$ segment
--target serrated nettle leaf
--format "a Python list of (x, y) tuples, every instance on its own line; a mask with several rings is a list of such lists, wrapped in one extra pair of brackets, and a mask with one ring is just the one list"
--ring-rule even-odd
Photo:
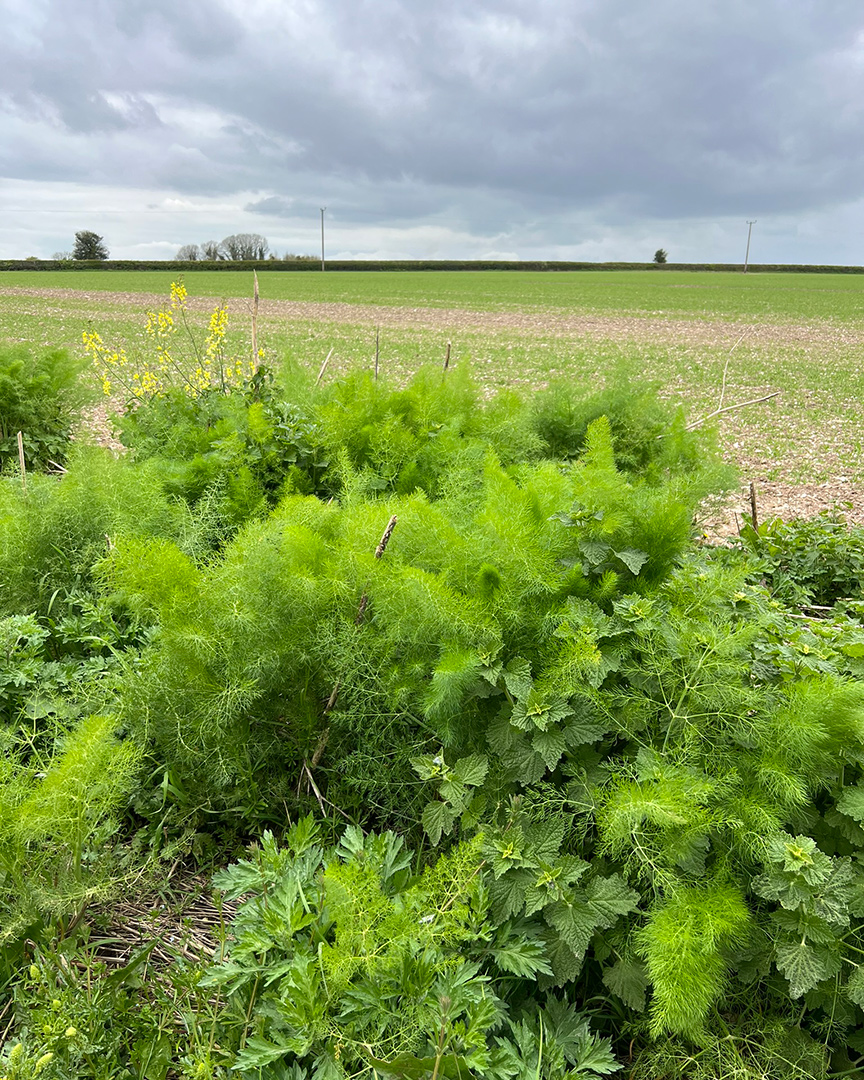
[(580, 898), (572, 900), (559, 900), (543, 909), (543, 915), (548, 924), (555, 929), (568, 947), (579, 960), (583, 958), (597, 924), (593, 914), (588, 906)]
[(531, 785), (543, 778), (547, 771), (546, 765), (542, 757), (534, 749), (524, 734), (519, 733), (520, 739), (502, 755), (502, 762), (514, 782), (524, 785)]
[(547, 955), (553, 970), (552, 978), (540, 976), (539, 981), (541, 985), (547, 984), (560, 987), (576, 979), (582, 971), (584, 955), (575, 953), (567, 944), (563, 937), (552, 928), (547, 943)]
[(569, 717), (563, 728), (568, 748), (595, 742), (601, 739), (607, 734), (609, 727), (608, 720), (605, 724), (601, 719), (587, 715), (579, 715)]
[(518, 657), (511, 660), (505, 667), (503, 673), (504, 682), (509, 693), (517, 700), (527, 698), (533, 688), (530, 663), (523, 658)]
[(492, 881), (489, 887), (489, 892), (493, 913), (496, 920), (501, 921), (521, 913), (524, 908), (525, 896), (532, 879), (531, 875), (528, 871), (520, 870), (513, 870)]
[(845, 788), (837, 800), (836, 805), (837, 810), (860, 823), (864, 823), (864, 787), (860, 783)]
[(529, 855), (533, 865), (539, 869), (544, 863), (552, 863), (556, 858), (564, 838), (567, 829), (566, 822), (559, 817), (540, 821), (528, 825), (522, 832), (525, 853)]
[(644, 1012), (646, 993), (649, 982), (645, 966), (642, 961), (631, 957), (622, 957), (611, 967), (603, 971), (603, 981), (610, 990), (622, 999), (627, 1006), (638, 1012)]
[(837, 933), (826, 920), (810, 912), (798, 908), (794, 912), (781, 909), (771, 913), (771, 921), (781, 930), (798, 939), (806, 940), (814, 944), (829, 944), (837, 941)]
[(608, 557), (612, 551), (611, 545), (605, 542), (584, 539), (579, 541), (578, 548), (584, 559), (590, 566), (596, 567), (603, 563)]
[(846, 992), (850, 1001), (864, 1009), (864, 966), (858, 963), (849, 977), (846, 986)]
[(492, 858), (491, 863), (493, 874), (496, 879), (513, 869), (522, 867), (523, 863), (521, 848), (515, 843), (507, 843), (497, 846)]
[(532, 738), (532, 745), (535, 751), (542, 757), (547, 769), (553, 770), (556, 766), (567, 748), (567, 740), (564, 732), (559, 729), (552, 729), (545, 731), (536, 731)]
[(637, 910), (640, 899), (640, 894), (628, 886), (620, 875), (612, 875), (608, 877), (596, 877), (587, 883), (584, 892), (584, 897), (595, 921), (596, 926), (603, 929), (611, 927), (618, 918)]
[(491, 751), (503, 756), (525, 737), (513, 726), (510, 721), (512, 710), (508, 703), (494, 718), (487, 729), (487, 740)]
[(453, 773), (449, 778), (442, 780), (438, 788), (441, 798), (451, 805), (457, 813), (461, 813), (467, 794), (468, 796), (468, 789), (465, 784), (455, 778)]
[(437, 800), (427, 804), (422, 815), (422, 821), (423, 827), (433, 845), (437, 847), (443, 833), (448, 835), (452, 830), (457, 814), (445, 803)]
[(775, 962), (779, 971), (787, 978), (790, 984), (790, 997), (797, 998), (815, 987), (823, 980), (833, 977), (841, 968), (841, 962), (835, 951), (824, 945), (813, 945), (800, 941), (798, 942), (778, 944), (775, 949)]
[(476, 787), (482, 784), (487, 774), (489, 766), (488, 758), (484, 755), (473, 755), (457, 761), (453, 767), (453, 777), (468, 786)]

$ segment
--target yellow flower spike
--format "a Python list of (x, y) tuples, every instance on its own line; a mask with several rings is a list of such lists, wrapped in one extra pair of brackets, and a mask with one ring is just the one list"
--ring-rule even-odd
[(40, 1057), (34, 1065), (33, 1074), (35, 1076), (39, 1074), (53, 1059), (54, 1055), (52, 1052), (47, 1052)]
[(172, 282), (170, 287), (171, 291), (171, 301), (172, 307), (185, 308), (186, 300), (188, 294), (185, 285), (181, 282)]

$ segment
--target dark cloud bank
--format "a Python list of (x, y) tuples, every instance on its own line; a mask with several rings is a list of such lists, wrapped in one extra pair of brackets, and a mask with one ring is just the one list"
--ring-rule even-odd
[[(9, 205), (0, 232), (4, 248), (46, 243), (91, 210), (100, 231), (121, 233), (128, 252), (248, 227), (313, 251), (319, 206), (327, 205), (333, 242), (348, 254), (477, 256), (496, 251), (519, 257), (645, 258), (654, 239), (681, 259), (740, 259), (746, 218), (759, 218), (761, 260), (864, 262), (858, 244), (864, 212), (860, 188), (864, 153), (864, 11), (857, 0), (701, 0), (478, 0), (470, 5), (446, 0), (190, 0), (185, 5), (145, 0), (0, 0), (6, 30), (0, 42), (0, 168)], [(131, 193), (148, 191), (152, 211)], [(24, 189), (31, 193), (26, 216), (20, 203)], [(98, 217), (113, 200), (115, 216)]]

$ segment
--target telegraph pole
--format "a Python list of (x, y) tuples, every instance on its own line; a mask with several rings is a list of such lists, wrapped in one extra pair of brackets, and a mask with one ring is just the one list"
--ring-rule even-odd
[(321, 268), (323, 273), (325, 269), (325, 250), (324, 227), (324, 214), (327, 207), (323, 207), (320, 209), (321, 219)]
[(745, 256), (745, 260), (743, 272), (747, 273), (748, 269), (749, 255), (752, 226), (756, 223), (757, 219), (745, 222), (748, 224), (748, 236)]

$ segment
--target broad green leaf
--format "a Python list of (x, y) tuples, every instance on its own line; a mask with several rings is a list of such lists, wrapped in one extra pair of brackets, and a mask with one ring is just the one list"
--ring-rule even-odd
[(635, 549), (614, 550), (614, 555), (625, 564), (634, 576), (638, 576), (641, 569), (649, 559), (648, 553)]
[(847, 995), (852, 1002), (860, 1007), (864, 1008), (864, 966), (858, 965), (850, 976), (847, 983), (846, 988)]
[(466, 786), (476, 787), (482, 784), (488, 771), (489, 763), (485, 755), (473, 755), (458, 760), (453, 767), (453, 776)]
[(605, 969), (603, 973), (603, 981), (610, 990), (621, 998), (627, 1006), (638, 1012), (643, 1012), (645, 1008), (645, 998), (648, 985), (648, 979), (644, 964), (639, 960), (634, 958), (622, 957), (610, 968)]
[(403, 1054), (386, 1061), (370, 1057), (366, 1060), (374, 1070), (396, 1080), (427, 1080), (434, 1075), (451, 1080), (471, 1080), (475, 1075), (469, 1068), (466, 1059), (453, 1054), (446, 1054), (439, 1060), (434, 1057), (421, 1058), (408, 1054)]
[(552, 933), (547, 948), (547, 952), (553, 971), (552, 984), (560, 987), (576, 979), (582, 970), (583, 962), (583, 956), (575, 953), (559, 935)]
[(573, 954), (581, 960), (589, 944), (597, 923), (591, 910), (581, 897), (571, 901), (559, 900), (546, 907), (543, 913), (546, 920), (558, 933)]
[(837, 801), (836, 806), (839, 811), (860, 823), (864, 823), (864, 788), (859, 783), (844, 789)]
[(173, 1061), (173, 1046), (172, 1041), (166, 1033), (157, 1030), (146, 1038), (138, 1041), (132, 1049), (132, 1059), (135, 1064), (138, 1075), (146, 1080), (164, 1080)]
[(540, 754), (549, 770), (555, 769), (567, 747), (567, 740), (565, 734), (562, 730), (556, 728), (545, 731), (537, 731), (532, 738), (532, 744), (535, 751)]
[(517, 701), (526, 698), (533, 688), (530, 665), (527, 660), (517, 657), (510, 661), (506, 666), (503, 673), (504, 681), (508, 691)]
[(618, 917), (634, 911), (638, 908), (640, 897), (636, 891), (630, 888), (618, 874), (607, 877), (598, 877), (591, 880), (585, 888), (585, 899), (597, 927), (605, 929), (610, 927), (617, 921)]
[(489, 891), (493, 914), (496, 920), (500, 922), (512, 916), (520, 913), (524, 907), (526, 890), (532, 879), (531, 873), (523, 870), (515, 870), (507, 873), (490, 883)]
[(790, 982), (790, 997), (797, 998), (813, 988), (822, 980), (834, 976), (841, 969), (841, 963), (838, 957), (825, 946), (809, 944), (802, 941), (778, 945), (775, 950), (775, 961), (778, 969)]
[(449, 834), (453, 827), (456, 816), (455, 812), (445, 803), (437, 800), (427, 804), (422, 815), (422, 824), (433, 845), (437, 846), (441, 839), (442, 834)]

